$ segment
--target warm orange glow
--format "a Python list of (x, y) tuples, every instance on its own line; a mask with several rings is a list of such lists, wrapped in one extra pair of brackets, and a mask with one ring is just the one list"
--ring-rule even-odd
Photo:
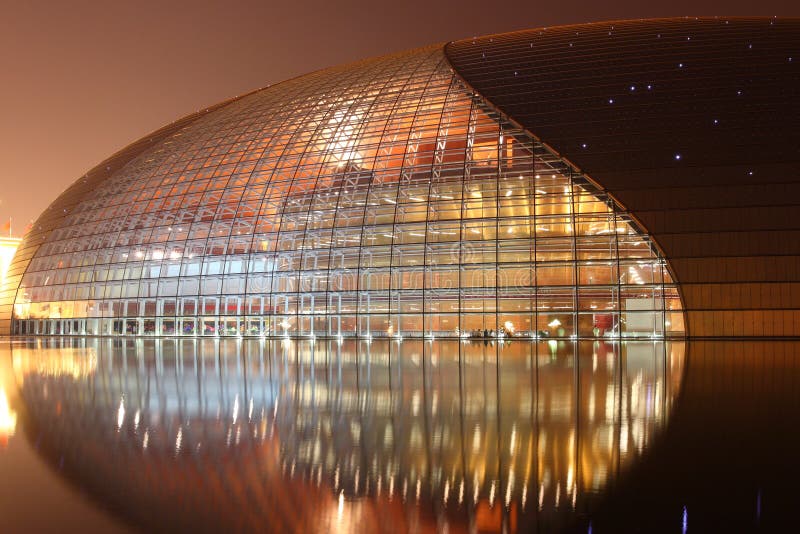
[(13, 407), (18, 403), (17, 394), (17, 390), (13, 374), (11, 370), (11, 363), (10, 358), (0, 358), (0, 446), (5, 447), (8, 445), (10, 439), (15, 435), (17, 422), (17, 414)]
[(17, 419), (17, 415), (15, 411), (11, 409), (7, 393), (4, 387), (0, 385), (0, 440), (4, 445), (8, 443), (9, 438), (13, 436), (15, 432)]
[(19, 238), (5, 237), (0, 237), (0, 286), (4, 283), (7, 271), (9, 267), (17, 248), (21, 241)]
[(97, 355), (94, 349), (90, 348), (83, 349), (63, 347), (56, 351), (44, 349), (22, 349), (14, 351), (12, 364), (18, 385), (23, 384), (25, 375), (32, 374), (43, 376), (81, 378), (93, 375), (97, 367)]

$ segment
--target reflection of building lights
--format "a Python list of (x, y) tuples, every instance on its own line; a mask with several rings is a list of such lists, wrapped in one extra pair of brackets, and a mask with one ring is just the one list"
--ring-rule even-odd
[[(274, 399), (262, 400), (246, 394), (268, 384), (270, 372), (249, 367), (246, 371), (224, 358), (225, 346), (239, 354), (240, 345), (223, 341), (208, 345), (201, 358), (212, 358), (227, 366), (214, 374), (179, 367), (178, 362), (165, 357), (164, 362), (190, 383), (202, 376), (203, 384), (224, 378), (224, 402), (212, 407), (202, 403), (205, 387), (185, 393), (153, 379), (158, 388), (148, 400), (137, 395), (138, 386), (125, 377), (139, 376), (138, 366), (122, 367), (104, 353), (94, 378), (78, 382), (57, 380), (75, 392), (80, 384), (112, 388), (114, 395), (99, 396), (103, 406), (124, 407), (136, 428), (142, 411), (141, 431), (116, 434), (115, 439), (133, 440), (147, 462), (191, 452), (180, 461), (193, 462), (203, 436), (202, 450), (214, 451), (225, 439), (224, 430), (209, 437), (206, 424), (217, 430), (220, 413), (237, 426), (226, 430), (228, 446), (244, 444), (243, 455), (252, 449), (249, 440), (264, 440), (277, 428), (284, 428), (287, 436), (300, 436), (280, 445), (280, 461), (285, 470), (330, 492), (328, 519), (341, 532), (353, 531), (362, 507), (358, 498), (394, 492), (395, 479), (408, 497), (445, 503), (481, 507), (499, 518), (498, 505), (513, 514), (520, 501), (523, 511), (529, 498), (534, 509), (538, 484), (543, 484), (538, 501), (549, 509), (557, 499), (564, 506), (575, 502), (579, 493), (600, 491), (612, 463), (632, 460), (618, 454), (618, 443), (610, 437), (623, 419), (622, 409), (631, 415), (629, 448), (646, 446), (662, 416), (651, 408), (663, 402), (658, 395), (672, 396), (669, 388), (660, 391), (661, 374), (630, 363), (647, 359), (631, 357), (623, 367), (628, 387), (597, 389), (598, 419), (588, 416), (589, 430), (610, 438), (598, 444), (577, 439), (583, 415), (595, 412), (584, 393), (577, 396), (564, 385), (574, 384), (572, 370), (544, 359), (542, 351), (530, 352), (526, 345), (512, 344), (505, 356), (518, 347), (526, 354), (536, 354), (537, 380), (503, 384), (503, 406), (525, 406), (519, 414), (503, 420), (502, 427), (497, 419), (469, 416), (472, 406), (502, 398), (472, 386), (452, 397), (450, 388), (409, 389), (413, 395), (400, 412), (394, 409), (392, 389), (376, 388), (370, 391), (370, 404), (354, 412), (341, 406), (357, 406), (361, 398), (352, 371), (359, 367), (360, 341), (348, 340), (344, 349), (337, 349), (334, 341), (317, 340), (317, 346), (333, 346), (345, 367), (339, 385), (309, 378), (308, 373), (295, 383), (296, 371)], [(412, 341), (404, 355), (430, 358), (431, 366), (466, 374), (468, 385), (485, 372), (469, 369), (490, 350), (476, 343), (464, 351), (463, 364), (451, 363), (440, 352), (427, 353)], [(431, 435), (415, 423), (423, 413), (438, 418), (437, 410), (463, 397), (468, 417), (455, 428), (446, 416), (440, 432)], [(313, 362), (318, 349), (305, 340), (295, 341), (297, 357), (285, 360), (286, 369), (298, 369), (311, 362), (311, 376), (327, 362)], [(388, 355), (395, 345), (388, 339), (375, 339), (369, 355), (371, 365), (390, 365)], [(476, 448), (466, 469), (454, 472), (444, 458), (460, 458), (471, 444)], [(492, 467), (491, 449), (508, 451), (509, 465), (504, 474)], [(556, 412), (538, 412), (535, 405), (526, 404), (531, 392), (539, 399), (551, 399)], [(63, 418), (82, 417), (84, 404), (66, 403)], [(165, 341), (156, 345), (156, 353), (173, 354), (180, 342)], [(611, 346), (597, 341), (593, 348), (600, 357), (616, 357)], [(561, 346), (566, 359), (577, 352), (567, 343), (549, 339), (551, 347)], [(627, 345), (652, 350), (642, 355), (661, 355), (660, 344)], [(150, 377), (170, 375), (173, 370), (146, 366)], [(350, 460), (349, 447), (338, 447), (348, 443), (364, 451), (363, 457)], [(308, 434), (293, 431), (313, 420), (318, 430)], [(618, 384), (614, 375), (592, 377), (607, 384)], [(154, 447), (148, 448), (149, 430), (154, 430)], [(365, 439), (361, 435), (379, 438), (383, 446)], [(334, 468), (336, 489), (329, 489)], [(515, 357), (504, 361), (514, 370)], [(580, 405), (581, 419), (571, 416)], [(593, 388), (587, 396), (591, 404), (595, 397)], [(38, 383), (31, 382), (33, 394), (38, 392)], [(341, 502), (341, 523), (335, 519)], [(531, 426), (529, 417), (536, 417), (537, 427)], [(604, 397), (611, 404), (602, 412)], [(180, 424), (191, 430), (184, 436)], [(253, 340), (251, 348), (264, 346)], [(431, 457), (431, 447), (440, 452)], [(183, 401), (173, 403), (174, 395)]]
[(47, 350), (41, 350), (15, 351), (12, 361), (14, 371), (20, 384), (24, 381), (25, 375), (31, 374), (57, 377), (66, 376), (76, 379), (92, 375), (97, 369), (97, 355), (92, 348), (82, 349), (63, 347), (57, 351)]
[(0, 438), (5, 442), (14, 435), (16, 426), (17, 416), (16, 412), (11, 409), (5, 389), (0, 385)]
[(552, 328), (556, 328), (560, 326), (561, 326), (562, 323), (556, 318), (549, 323), (548, 324), (549, 327)]
[(124, 401), (124, 397), (120, 399), (120, 402), (117, 413), (117, 429), (119, 430), (121, 427), (124, 421), (125, 413)]

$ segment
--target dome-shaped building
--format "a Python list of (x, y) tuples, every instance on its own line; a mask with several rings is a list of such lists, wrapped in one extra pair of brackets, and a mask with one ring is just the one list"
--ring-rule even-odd
[[(672, 19), (585, 25), (507, 34), (428, 47), (320, 71), (250, 93), (176, 122), (131, 145), (79, 179), (53, 203), (24, 238), (0, 296), (1, 329), (18, 334), (346, 336), (373, 337), (650, 337), (684, 333), (684, 297), (690, 333), (700, 335), (754, 334), (742, 322), (775, 322), (778, 312), (751, 313), (754, 306), (780, 308), (780, 335), (800, 332), (798, 305), (776, 306), (778, 282), (794, 295), (799, 252), (779, 232), (797, 232), (781, 218), (798, 210), (788, 193), (797, 189), (798, 134), (787, 126), (796, 107), (798, 22), (769, 19)], [(761, 183), (778, 184), (779, 196), (762, 192)]]

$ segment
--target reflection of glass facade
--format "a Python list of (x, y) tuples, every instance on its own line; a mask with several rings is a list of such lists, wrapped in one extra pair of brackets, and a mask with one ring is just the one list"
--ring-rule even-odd
[(217, 335), (408, 337), (524, 336), (531, 337), (656, 336), (684, 332), (680, 300), (664, 261), (644, 233), (608, 196), (537, 140), (501, 118), (455, 76), (438, 46), (309, 74), (249, 95), (203, 116), (144, 151), (84, 196), (40, 247), (25, 271), (14, 305), (15, 334)]
[(31, 420), (40, 430), (36, 440), (86, 489), (150, 529), (168, 517), (180, 532), (199, 525), (205, 530), (264, 530), (310, 532), (382, 530), (369, 521), (389, 517), (397, 530), (429, 506), (436, 512), (420, 523), (448, 524), (460, 533), (464, 523), (479, 532), (514, 532), (500, 524), (516, 521), (519, 532), (552, 531), (568, 514), (591, 509), (607, 488), (619, 482), (653, 444), (666, 425), (681, 384), (685, 347), (681, 341), (548, 341), (502, 344), (488, 342), (356, 340), (125, 340), (71, 339), (21, 342), (10, 347), (14, 375)]

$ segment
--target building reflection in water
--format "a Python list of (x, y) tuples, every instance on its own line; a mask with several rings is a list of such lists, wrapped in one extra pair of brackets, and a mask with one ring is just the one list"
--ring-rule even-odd
[(33, 340), (12, 346), (12, 369), (30, 421), (25, 426), (30, 436), (42, 442), (44, 455), (64, 466), (64, 474), (132, 522), (147, 527), (216, 529), (330, 531), (520, 531), (534, 526), (557, 526), (588, 513), (597, 497), (639, 457), (665, 425), (682, 376), (684, 343), (656, 342), (605, 343), (596, 341), (514, 342), (500, 345), (451, 341), (356, 341), (92, 339)]
[(8, 394), (4, 386), (0, 386), (0, 443), (4, 448), (7, 444), (9, 439), (15, 435), (17, 415), (16, 411), (11, 408)]

